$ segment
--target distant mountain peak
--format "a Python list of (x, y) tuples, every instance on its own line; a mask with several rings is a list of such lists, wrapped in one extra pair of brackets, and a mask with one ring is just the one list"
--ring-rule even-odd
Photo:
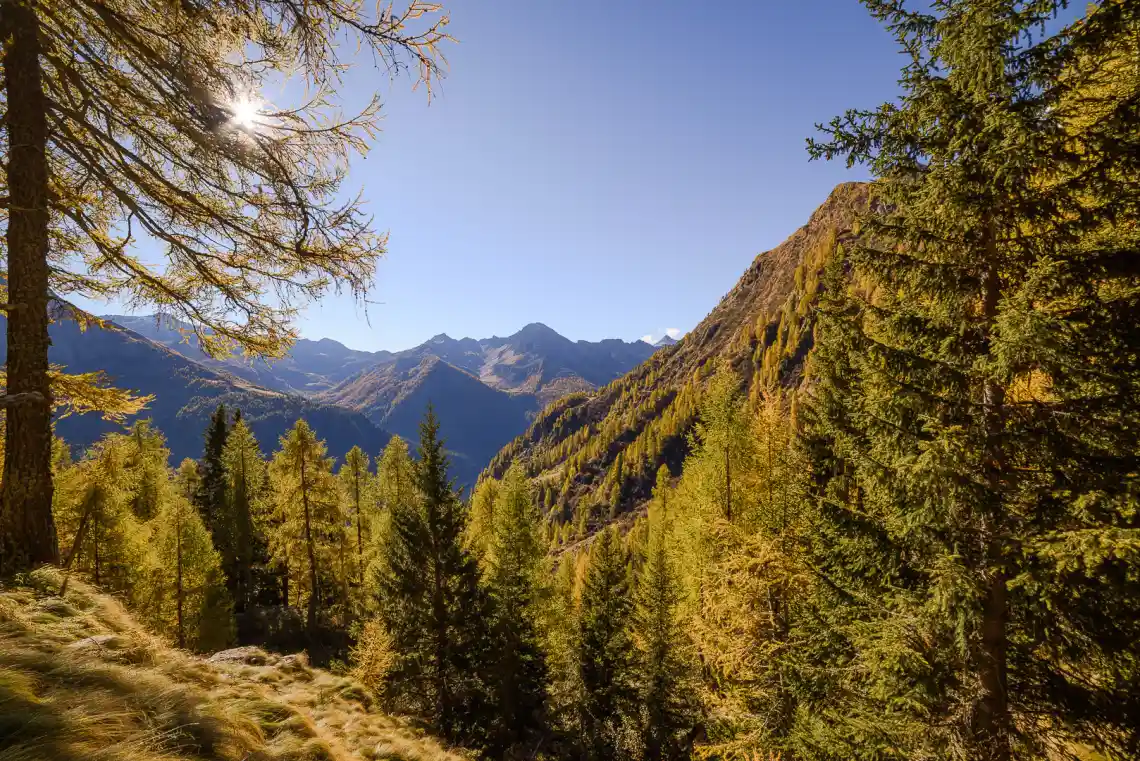
[(651, 345), (659, 348), (674, 345), (679, 342), (678, 340), (669, 335), (665, 335)]
[(444, 333), (440, 333), (432, 337), (429, 341), (429, 343), (437, 344), (442, 343), (447, 343), (453, 340), (448, 334)]

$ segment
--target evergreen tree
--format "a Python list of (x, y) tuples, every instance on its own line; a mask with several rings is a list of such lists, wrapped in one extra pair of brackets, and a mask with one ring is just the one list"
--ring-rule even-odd
[(493, 608), (492, 630), (494, 662), (492, 684), (496, 720), (492, 730), (491, 747), (501, 754), (541, 736), (546, 726), (546, 705), (549, 675), (541, 640), (540, 611), (546, 592), (543, 580), (545, 549), (540, 533), (541, 518), (523, 471), (516, 465), (509, 469), (497, 491), (492, 523), (492, 533), (486, 568), (486, 578)]
[(1104, 2), (1082, 23), (1052, 35), (1040, 33), (1062, 2), (941, 2), (937, 14), (914, 13), (899, 2), (867, 0), (870, 11), (888, 25), (909, 57), (900, 103), (836, 119), (825, 143), (811, 143), (812, 155), (868, 163), (878, 179), (859, 237), (830, 269), (812, 365), (819, 381), (806, 442), (815, 462), (818, 502), (808, 551), (817, 576), (812, 609), (797, 628), (807, 655), (795, 750), (802, 756), (834, 758), (935, 757), (992, 761), (1041, 757), (1078, 741), (1127, 757), (1140, 749), (1137, 715), (1137, 572), (1126, 534), (1135, 527), (1137, 390), (1135, 302), (1140, 273), (1119, 263), (1136, 252), (1137, 79), (1131, 75), (1131, 93), (1097, 116), (1098, 95), (1082, 65), (1135, 40), (1137, 4)]
[(394, 656), (387, 673), (386, 694), (398, 709), (427, 720), (439, 735), (451, 741), (481, 742), (487, 722), (486, 667), (490, 659), (486, 626), (490, 612), (476, 560), (461, 543), (467, 526), (467, 513), (448, 477), (448, 460), (438, 434), (438, 423), (430, 406), (420, 426), (419, 460), (415, 468), (416, 499), (390, 502), (391, 524), (379, 573), (377, 608)]
[(697, 675), (692, 658), (691, 647), (678, 614), (680, 590), (671, 550), (671, 517), (669, 513), (669, 470), (663, 465), (658, 472), (653, 502), (650, 509), (648, 551), (639, 581), (633, 632), (640, 649), (640, 701), (644, 718), (642, 730), (645, 761), (664, 761), (689, 757), (694, 728), (698, 725)]
[(225, 467), (223, 458), (229, 430), (229, 425), (224, 404), (219, 404), (212, 415), (206, 431), (204, 451), (198, 467), (199, 479), (198, 490), (195, 496), (194, 503), (211, 535), (214, 546), (225, 556), (231, 555), (230, 540), (224, 521), (226, 510), (226, 488)]
[(256, 529), (254, 517), (260, 510), (259, 503), (262, 499), (266, 480), (266, 468), (256, 438), (237, 412), (227, 435), (221, 458), (225, 486), (223, 512), (219, 519), (218, 530), (224, 534), (222, 562), (228, 588), (238, 614), (244, 612), (252, 603), (256, 592), (255, 563), (265, 553), (265, 540)]
[(632, 610), (628, 558), (616, 529), (611, 527), (596, 535), (590, 554), (588, 570), (582, 590), (578, 624), (578, 666), (582, 691), (579, 708), (579, 725), (586, 758), (592, 761), (609, 761), (630, 756), (632, 748), (631, 737), (636, 731), (633, 724), (638, 698), (636, 680), (636, 654), (630, 631)]
[(271, 539), (271, 550), (274, 557), (287, 571), (290, 589), (295, 590), (298, 605), (305, 603), (307, 624), (311, 635), (315, 634), (322, 602), (328, 591), (342, 588), (341, 579), (336, 578), (337, 559), (344, 530), (337, 484), (331, 470), (331, 460), (326, 457), (326, 447), (304, 420), (300, 418), (291, 430), (281, 437), (279, 450), (275, 454), (268, 470), (279, 519), (275, 535)]

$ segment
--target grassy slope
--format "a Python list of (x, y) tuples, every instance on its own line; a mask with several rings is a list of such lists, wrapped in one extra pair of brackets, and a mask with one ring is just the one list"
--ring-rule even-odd
[(0, 588), (0, 761), (169, 761), (196, 759), (211, 761), (340, 761), (350, 759), (407, 759), (411, 761), (457, 761), (461, 758), (396, 719), (372, 710), (369, 694), (356, 682), (308, 667), (302, 656), (276, 657), (250, 647), (204, 659), (174, 649), (146, 633), (115, 600), (73, 580), (64, 599), (56, 595), (61, 577), (57, 571), (47, 569), (34, 573), (28, 586)]

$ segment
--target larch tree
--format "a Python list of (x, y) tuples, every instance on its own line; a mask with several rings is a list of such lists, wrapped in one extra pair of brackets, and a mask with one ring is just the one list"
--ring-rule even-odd
[[(189, 320), (203, 349), (216, 355), (237, 348), (256, 354), (280, 356), (295, 335), (291, 322), (300, 304), (336, 287), (364, 296), (386, 241), (344, 184), (349, 156), (365, 151), (379, 119), (379, 93), (356, 112), (341, 115), (337, 87), (347, 65), (341, 56), (358, 46), (389, 71), (412, 67), (429, 85), (439, 74), (446, 18), (435, 5), (414, 0), (402, 11), (382, 7), (370, 14), (362, 0), (191, 2), (160, 0), (82, 0), (66, 3), (19, 0), (4, 4), (0, 20), (4, 160), (0, 176), (6, 221), (7, 376), (4, 477), (0, 486), (0, 570), (15, 571), (58, 560), (58, 550), (51, 512), (51, 385), (48, 359), (50, 295), (115, 296)], [(297, 81), (302, 101), (265, 103), (263, 85)]]
[(166, 447), (164, 435), (151, 426), (151, 421), (144, 420), (134, 423), (129, 434), (130, 444), (126, 467), (132, 472), (136, 490), (131, 501), (131, 508), (136, 517), (144, 521), (152, 518), (157, 514), (162, 482), (167, 478), (169, 451)]
[(384, 545), (389, 535), (392, 519), (396, 511), (414, 505), (417, 499), (414, 464), (406, 441), (398, 436), (393, 436), (378, 459), (376, 469), (376, 496), (378, 513), (372, 536), (373, 552), (376, 558), (383, 558), (385, 553)]
[(368, 566), (373, 526), (376, 518), (375, 512), (376, 498), (374, 477), (370, 470), (369, 457), (356, 445), (347, 454), (338, 474), (345, 507), (343, 511), (349, 524), (351, 552), (353, 556), (349, 564), (353, 566), (352, 577), (354, 584), (358, 589), (363, 587), (365, 570)]
[(1134, 46), (1140, 8), (1129, 2), (1099, 2), (1082, 22), (1052, 33), (1047, 29), (1063, 2), (940, 2), (936, 12), (915, 11), (905, 2), (864, 0), (871, 13), (888, 26), (907, 58), (899, 101), (835, 119), (811, 154), (869, 165), (877, 179), (871, 208), (829, 274), (817, 329), (816, 389), (807, 419), (818, 494), (807, 558), (816, 575), (811, 612), (797, 629), (807, 653), (795, 752), (806, 757), (932, 757), (995, 761), (1071, 754), (1077, 742), (1128, 758), (1140, 749), (1140, 725), (1136, 720), (1137, 605), (1135, 561), (1137, 374), (1137, 132), (1140, 79), (1129, 69), (1124, 95), (1084, 87), (1111, 69), (1082, 65)]
[(308, 630), (315, 633), (324, 592), (337, 586), (335, 574), (337, 552), (344, 529), (344, 519), (340, 509), (339, 491), (324, 444), (302, 418), (282, 438), (268, 470), (279, 519), (275, 536), (271, 538), (272, 555), (288, 570), (290, 589), (296, 590), (298, 603), (305, 601)]
[(153, 549), (156, 568), (152, 624), (154, 629), (174, 641), (178, 647), (207, 652), (225, 648), (232, 638), (233, 626), (229, 595), (226, 590), (221, 558), (215, 549), (199, 514), (177, 481), (167, 480), (161, 486), (160, 506), (154, 522)]

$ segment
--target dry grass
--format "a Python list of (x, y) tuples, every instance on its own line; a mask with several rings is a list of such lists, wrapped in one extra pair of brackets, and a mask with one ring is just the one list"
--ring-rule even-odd
[(229, 651), (207, 660), (171, 648), (145, 632), (115, 600), (72, 580), (65, 600), (55, 595), (61, 577), (47, 568), (33, 574), (30, 586), (0, 589), (0, 761), (171, 761), (192, 759), (226, 761), (346, 761), (350, 759), (405, 759), (409, 761), (458, 761), (462, 758), (399, 720), (374, 710), (369, 693), (354, 681), (309, 667), (302, 656), (274, 656), (252, 647)]

